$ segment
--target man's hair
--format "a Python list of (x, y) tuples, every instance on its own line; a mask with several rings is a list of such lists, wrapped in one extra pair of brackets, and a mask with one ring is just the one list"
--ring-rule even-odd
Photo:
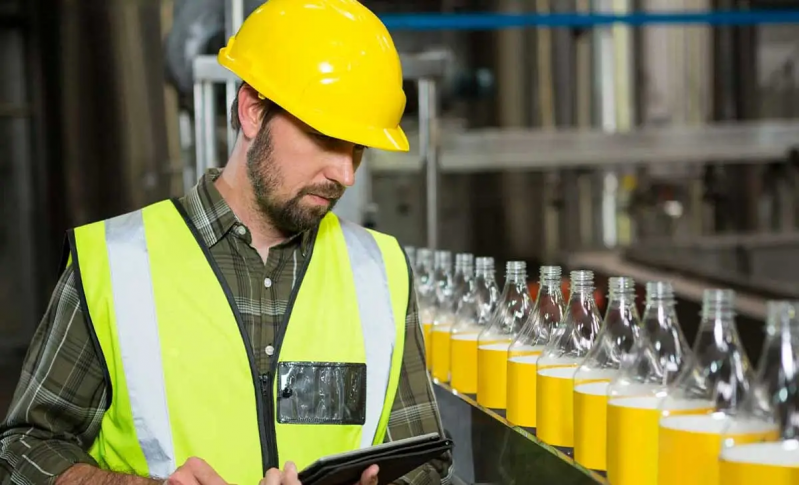
[[(243, 89), (249, 89), (253, 94), (257, 96), (257, 91), (245, 82), (242, 82), (238, 88), (230, 109), (231, 122), (231, 128), (238, 133), (241, 127), (241, 121), (238, 114), (239, 96)], [(263, 118), (262, 120), (265, 125), (274, 115), (281, 111), (281, 109), (278, 105), (267, 99), (258, 98), (260, 105)]]

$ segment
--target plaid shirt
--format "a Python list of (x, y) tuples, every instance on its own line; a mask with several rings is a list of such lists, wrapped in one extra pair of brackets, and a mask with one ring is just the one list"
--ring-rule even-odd
[[(103, 376), (105, 363), (95, 351), (86, 319), (81, 311), (74, 273), (70, 266), (61, 276), (42, 322), (32, 340), (17, 389), (6, 419), (0, 426), (0, 485), (54, 483), (57, 476), (76, 463), (97, 464), (87, 452), (98, 434), (107, 405), (108, 388)], [(236, 217), (213, 183), (220, 172), (213, 169), (180, 201), (214, 257), (234, 295), (250, 339), (258, 368), (263, 375), (270, 370), (270, 358), (265, 349), (274, 342), (300, 268), (314, 239), (306, 232), (270, 249), (266, 263), (252, 246), (250, 232)], [(398, 390), (388, 425), (387, 441), (440, 431), (440, 418), (424, 361), (424, 348), (415, 298), (410, 298), (406, 319), (406, 341)], [(449, 454), (416, 470), (401, 480), (402, 484), (429, 485), (450, 481), (451, 459)], [(263, 282), (268, 276), (273, 283), (268, 289)]]

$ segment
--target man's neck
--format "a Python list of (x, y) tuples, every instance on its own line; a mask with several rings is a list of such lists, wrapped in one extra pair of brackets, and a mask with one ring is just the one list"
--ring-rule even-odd
[(287, 240), (288, 236), (276, 228), (263, 215), (257, 208), (247, 174), (243, 168), (243, 164), (228, 164), (214, 183), (220, 193), (236, 216), (250, 231), (252, 238), (252, 245), (259, 253), (265, 261), (270, 248)]

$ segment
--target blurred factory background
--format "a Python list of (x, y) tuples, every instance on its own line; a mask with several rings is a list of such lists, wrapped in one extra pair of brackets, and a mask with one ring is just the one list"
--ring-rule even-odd
[[(431, 105), (419, 105), (419, 83), (409, 78), (406, 128), (413, 146), (410, 154), (373, 152), (339, 210), (348, 217), (397, 236), (403, 244), (438, 247), (529, 262), (589, 266), (604, 275), (629, 274), (640, 281), (664, 274), (679, 281), (683, 299), (711, 282), (739, 289), (745, 316), (762, 321), (762, 301), (770, 297), (799, 298), (799, 190), (799, 23), (734, 26), (670, 25), (393, 31), (398, 49), (405, 54), (437, 55), (444, 61), (433, 91), (427, 83), (422, 100), (436, 94), (430, 141), (420, 155), (419, 109), (430, 115)], [(196, 56), (214, 55), (223, 44), (232, 20), (251, 11), (260, 2), (245, 0), (240, 8), (221, 0), (0, 0), (0, 309), (0, 362), (0, 412), (4, 411), (3, 380), (16, 381), (15, 365), (31, 338), (58, 275), (64, 231), (69, 227), (114, 215), (178, 194), (197, 177), (197, 154), (203, 152), (208, 166), (224, 161), (227, 147), (226, 107), (230, 98), (224, 83), (198, 92), (193, 67)], [(628, 12), (799, 9), (799, 2), (768, 0), (372, 0), (364, 3), (381, 14), (460, 12), (548, 13)], [(198, 109), (213, 116), (198, 127)], [(424, 160), (433, 160), (436, 170), (426, 170)], [(213, 140), (196, 137), (211, 132)]]

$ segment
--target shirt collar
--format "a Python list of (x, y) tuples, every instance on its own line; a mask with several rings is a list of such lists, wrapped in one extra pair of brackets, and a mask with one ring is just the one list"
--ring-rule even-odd
[[(247, 228), (245, 238), (249, 244), (251, 240), (249, 229), (242, 224), (216, 187), (215, 182), (223, 170), (211, 168), (203, 175), (198, 183), (184, 195), (183, 201), (188, 217), (195, 226), (207, 247), (211, 248), (233, 229), (240, 226)], [(277, 247), (284, 247), (299, 243), (303, 255), (307, 255), (313, 240), (313, 235), (316, 231), (312, 229), (292, 236)]]

